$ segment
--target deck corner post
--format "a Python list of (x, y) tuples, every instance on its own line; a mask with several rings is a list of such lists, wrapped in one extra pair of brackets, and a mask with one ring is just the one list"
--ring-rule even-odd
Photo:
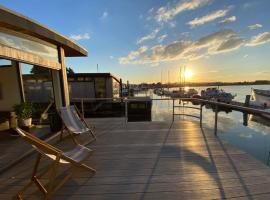
[(127, 125), (128, 122), (128, 102), (126, 98), (125, 103), (125, 121)]
[(172, 120), (174, 123), (174, 113), (175, 103), (175, 99), (173, 97), (173, 113)]
[(217, 135), (217, 129), (218, 115), (218, 105), (215, 105), (215, 120), (214, 133), (216, 137)]
[(200, 126), (202, 129), (202, 110), (203, 106), (204, 105), (200, 104)]

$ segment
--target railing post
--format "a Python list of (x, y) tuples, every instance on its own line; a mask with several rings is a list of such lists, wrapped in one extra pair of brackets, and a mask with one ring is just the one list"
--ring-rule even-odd
[(217, 135), (217, 129), (218, 115), (218, 105), (215, 105), (215, 122), (214, 133), (216, 137)]
[(84, 106), (83, 97), (81, 100), (81, 110), (83, 118), (85, 117), (84, 110)]
[(200, 104), (200, 127), (202, 127), (202, 110), (203, 106), (204, 105)]
[(174, 111), (175, 99), (173, 97), (173, 112), (172, 121), (174, 121)]
[(125, 119), (127, 125), (128, 121), (128, 103), (126, 99), (125, 102), (125, 117), (126, 121)]

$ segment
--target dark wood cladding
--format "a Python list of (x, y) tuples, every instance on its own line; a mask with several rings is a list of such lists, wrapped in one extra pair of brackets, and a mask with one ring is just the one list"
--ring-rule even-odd
[(56, 45), (63, 48), (65, 52), (65, 56), (70, 57), (83, 56), (87, 56), (88, 54), (87, 50), (81, 47), (72, 41), (58, 33), (42, 25), (35, 21), (15, 12), (8, 9), (2, 6), (0, 6), (0, 26), (35, 37), (48, 42)]

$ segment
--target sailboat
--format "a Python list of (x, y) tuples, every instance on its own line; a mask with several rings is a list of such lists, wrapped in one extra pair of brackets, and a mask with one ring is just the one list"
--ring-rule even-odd
[(198, 94), (198, 91), (193, 88), (186, 87), (186, 73), (187, 75), (186, 67), (184, 66), (182, 67), (180, 67), (179, 84), (179, 90), (173, 90), (171, 94), (171, 97), (174, 98), (188, 98), (193, 97), (193, 96)]

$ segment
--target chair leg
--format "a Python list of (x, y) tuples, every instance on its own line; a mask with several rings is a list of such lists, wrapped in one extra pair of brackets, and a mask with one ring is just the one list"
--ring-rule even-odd
[(91, 129), (89, 131), (92, 136), (95, 140), (97, 140), (96, 136)]
[(23, 196), (23, 192), (34, 183), (35, 183), (34, 181), (36, 176), (37, 170), (41, 159), (41, 155), (40, 152), (37, 156), (37, 157), (34, 167), (31, 178), (30, 182), (26, 185), (18, 192), (16, 196), (18, 200), (19, 199), (23, 199), (22, 196)]
[(55, 160), (50, 173), (48, 186), (47, 193), (45, 196), (45, 198), (46, 200), (50, 198), (54, 191), (55, 190), (53, 190), (56, 177), (57, 168), (58, 168), (60, 160), (60, 156), (57, 156), (56, 160)]
[(62, 124), (60, 136), (60, 141), (62, 141), (65, 127), (63, 123)]

